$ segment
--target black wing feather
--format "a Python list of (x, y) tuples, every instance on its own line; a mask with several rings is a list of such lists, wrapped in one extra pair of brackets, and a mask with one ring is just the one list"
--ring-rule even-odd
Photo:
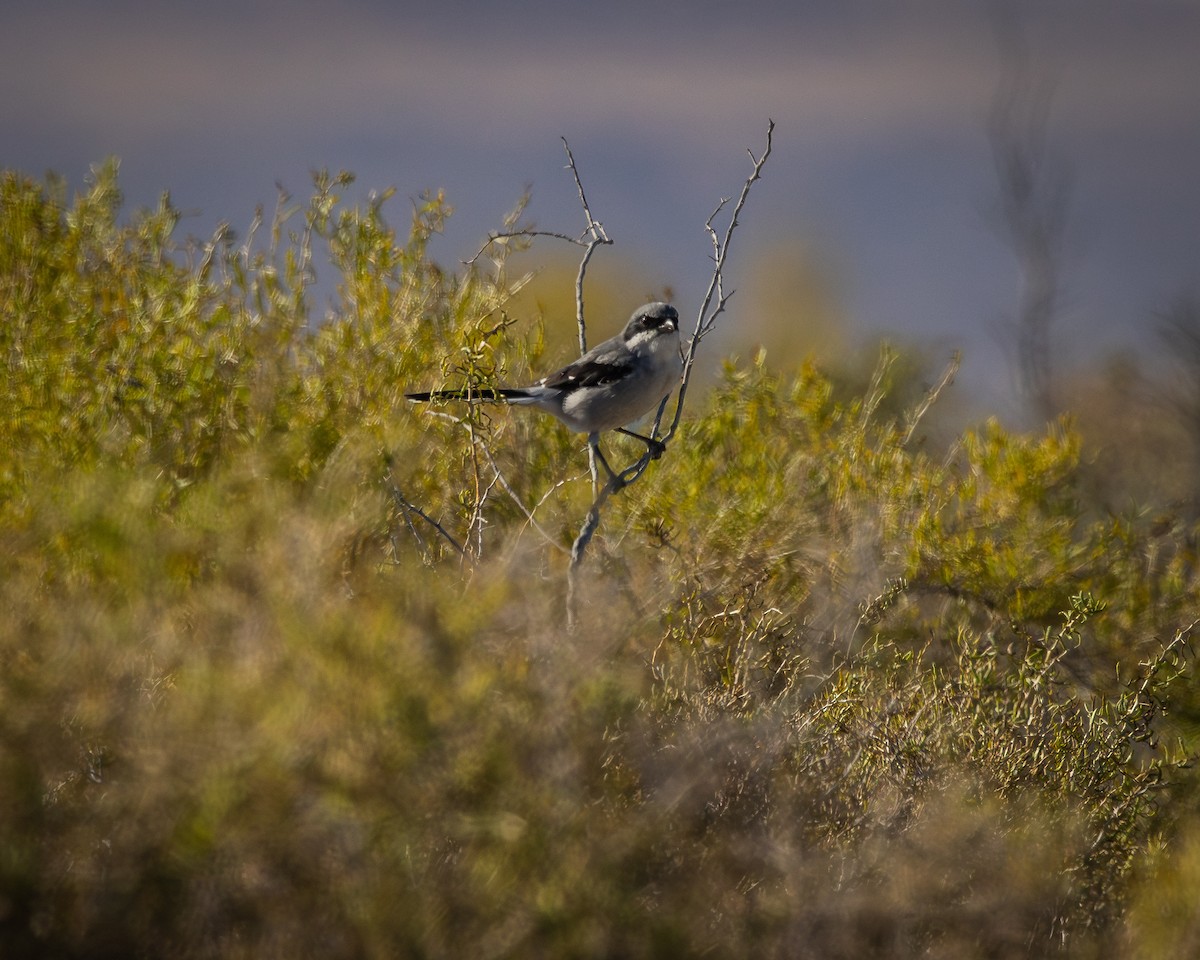
[(589, 358), (585, 356), (543, 379), (540, 385), (568, 392), (580, 388), (606, 385), (623, 379), (632, 369), (631, 362), (613, 362), (609, 360)]

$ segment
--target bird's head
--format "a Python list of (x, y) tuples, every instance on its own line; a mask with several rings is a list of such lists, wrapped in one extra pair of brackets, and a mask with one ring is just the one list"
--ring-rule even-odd
[(653, 302), (644, 305), (635, 310), (625, 328), (623, 336), (626, 342), (646, 333), (673, 333), (678, 331), (678, 314), (676, 309), (669, 304), (661, 302)]

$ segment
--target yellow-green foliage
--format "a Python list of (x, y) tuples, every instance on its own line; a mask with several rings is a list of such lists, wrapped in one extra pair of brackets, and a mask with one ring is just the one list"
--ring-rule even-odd
[[(1192, 529), (1091, 511), (1078, 492), (1079, 441), (1067, 423), (1027, 436), (989, 422), (942, 449), (925, 449), (916, 410), (889, 403), (901, 365), (885, 354), (865, 395), (843, 403), (820, 370), (731, 364), (708, 397), (693, 392), (682, 432), (641, 480), (609, 500), (590, 555), (578, 630), (564, 631), (565, 553), (591, 499), (582, 444), (549, 419), (494, 409), (406, 405), (404, 390), (521, 377), (546, 361), (537, 318), (512, 312), (504, 249), (484, 268), (439, 269), (426, 247), (450, 211), (439, 196), (422, 197), (403, 236), (387, 223), (387, 194), (354, 208), (339, 199), (350, 177), (318, 174), (311, 202), (281, 205), (246, 236), (179, 242), (172, 205), (122, 216), (114, 164), (69, 202), (64, 185), (4, 173), (0, 191), (0, 955), (18, 957), (1191, 956), (1198, 925), (1188, 883), (1200, 863), (1187, 753), (1197, 702), (1186, 641), (1197, 598)], [(617, 460), (637, 448), (606, 439)]]

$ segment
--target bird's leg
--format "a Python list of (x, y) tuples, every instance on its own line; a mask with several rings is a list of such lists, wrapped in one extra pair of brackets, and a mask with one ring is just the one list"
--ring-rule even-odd
[(588, 442), (591, 449), (597, 462), (599, 462), (609, 477), (609, 481), (613, 488), (614, 493), (619, 490), (626, 484), (621, 477), (613, 471), (601, 451), (599, 445), (599, 434), (594, 432), (588, 435)]
[(647, 446), (652, 459), (656, 460), (662, 457), (666, 449), (665, 445), (661, 441), (629, 430), (619, 426), (616, 431), (643, 441)]

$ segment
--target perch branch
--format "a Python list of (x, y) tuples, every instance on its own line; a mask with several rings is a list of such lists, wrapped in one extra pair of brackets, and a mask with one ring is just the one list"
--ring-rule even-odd
[[(764, 151), (757, 157), (748, 149), (753, 169), (744, 183), (722, 237), (713, 222), (730, 201), (724, 197), (704, 224), (713, 246), (713, 271), (684, 360), (684, 367), (674, 413), (669, 429), (661, 438), (664, 442), (673, 438), (680, 424), (685, 396), (700, 340), (712, 330), (718, 317), (723, 313), (733, 291), (726, 293), (724, 286), (724, 272), (730, 244), (751, 189), (758, 180), (772, 149), (774, 121), (769, 119)], [(576, 621), (577, 598), (577, 572), (599, 524), (601, 509), (609, 497), (637, 479), (648, 467), (650, 462), (663, 454), (661, 443), (653, 447), (648, 446), (639, 459), (625, 469), (610, 473), (608, 480), (595, 496), (580, 531), (573, 544), (568, 572), (567, 609), (567, 629), (573, 629)], [(650, 437), (657, 441), (669, 396), (662, 401), (656, 413)], [(593, 222), (580, 188), (580, 194), (589, 223)], [(594, 450), (588, 445), (592, 458), (593, 479), (596, 477)], [(580, 314), (582, 339), (582, 312)]]

